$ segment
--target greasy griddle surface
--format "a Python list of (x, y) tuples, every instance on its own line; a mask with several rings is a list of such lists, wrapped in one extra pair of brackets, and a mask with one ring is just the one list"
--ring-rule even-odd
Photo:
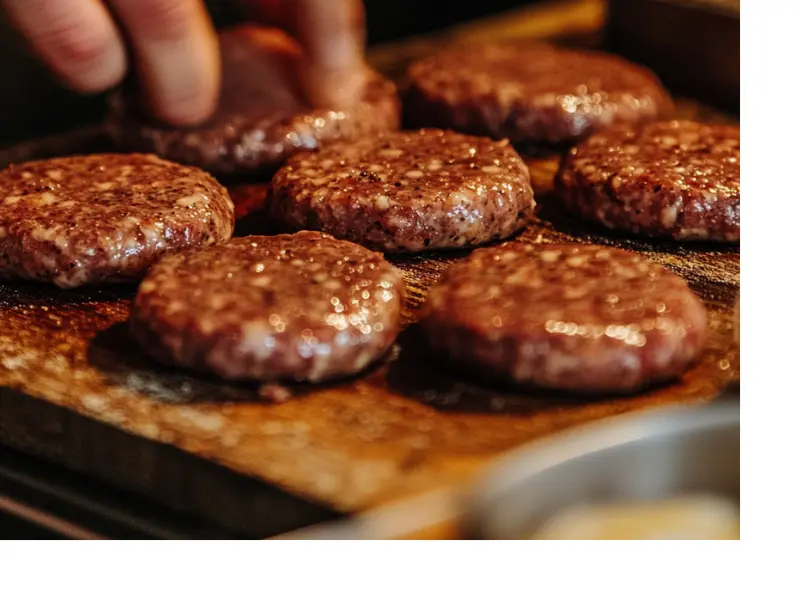
[[(522, 394), (499, 389), (458, 374), (428, 355), (412, 322), (429, 286), (465, 251), (392, 260), (404, 273), (409, 292), (405, 331), (385, 360), (357, 379), (319, 387), (298, 387), (292, 400), (276, 404), (260, 398), (256, 386), (230, 385), (163, 368), (137, 350), (125, 328), (134, 286), (65, 291), (34, 284), (0, 284), (0, 384), (145, 438), (167, 443), (236, 471), (277, 485), (295, 494), (343, 511), (355, 510), (402, 495), (458, 481), (498, 453), (535, 438), (584, 421), (662, 404), (707, 401), (738, 377), (738, 353), (732, 349), (731, 311), (739, 283), (739, 248), (663, 243), (617, 237), (564, 215), (548, 195), (557, 159), (542, 158), (529, 161), (539, 204), (539, 220), (520, 236), (534, 243), (586, 242), (606, 244), (637, 250), (684, 276), (705, 302), (710, 312), (710, 337), (701, 361), (678, 382), (631, 397), (580, 398), (549, 392)], [(240, 219), (238, 233), (269, 232), (260, 209), (266, 186), (253, 184), (232, 186)]]

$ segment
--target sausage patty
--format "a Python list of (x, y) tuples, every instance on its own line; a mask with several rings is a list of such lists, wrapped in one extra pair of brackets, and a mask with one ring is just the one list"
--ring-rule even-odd
[(65, 288), (110, 281), (135, 280), (142, 277), (150, 265), (166, 254), (186, 248), (202, 247), (229, 240), (234, 224), (234, 207), (226, 190), (211, 176), (195, 168), (178, 165), (150, 155), (99, 154), (45, 160), (15, 165), (0, 171), (0, 278), (44, 281)]
[(655, 75), (646, 69), (617, 57), (597, 52), (575, 51), (527, 42), (512, 42), (450, 49), (412, 64), (408, 72), (408, 85), (405, 103), (409, 121), (415, 126), (448, 128), (479, 135), (487, 135), (496, 139), (507, 138), (516, 143), (561, 144), (573, 141), (599, 129), (618, 123), (634, 123), (669, 116), (673, 109), (672, 101)]
[(204, 125), (190, 129), (173, 128), (153, 121), (138, 104), (138, 97), (128, 93), (119, 93), (112, 98), (110, 130), (121, 149), (152, 152), (180, 163), (195, 165), (219, 175), (242, 175), (271, 172), (297, 150), (317, 148), (320, 143), (340, 139), (352, 139), (398, 128), (400, 117), (399, 102), (394, 84), (374, 73), (369, 74), (361, 100), (346, 110), (311, 108), (303, 99), (293, 78), (298, 71), (299, 49), (294, 42), (272, 30), (244, 26), (223, 32), (220, 37), (222, 61), (222, 91), (216, 114)]
[(399, 330), (404, 290), (401, 274), (380, 255), (357, 245), (315, 232), (302, 232), (292, 235), (243, 237), (213, 248), (171, 256), (155, 266), (141, 284), (132, 309), (131, 332), (143, 349), (162, 362), (214, 374), (225, 379), (270, 381), (287, 380), (316, 382), (357, 373), (385, 352), (392, 344)]
[(507, 141), (495, 142), (489, 139), (436, 130), (423, 130), (415, 132), (397, 132), (349, 143), (331, 145), (318, 152), (296, 155), (274, 176), (267, 208), (275, 219), (295, 229), (320, 229), (340, 238), (350, 240), (378, 250), (394, 252), (415, 252), (425, 250), (468, 247), (508, 237), (523, 227), (533, 211), (534, 201), (527, 167)]
[(529, 245), (512, 241), (497, 247), (475, 250), (468, 259), (453, 266), (430, 292), (420, 322), (432, 348), (463, 366), (515, 384), (587, 392), (627, 392), (679, 376), (698, 355), (703, 346), (707, 325), (705, 308), (680, 277), (635, 253), (592, 245)]
[(610, 228), (656, 237), (668, 237), (680, 240), (707, 240), (736, 243), (740, 236), (740, 138), (738, 126), (705, 124), (683, 121), (672, 121), (633, 127), (621, 127), (594, 135), (570, 151), (556, 178), (556, 187), (565, 205), (576, 214)]

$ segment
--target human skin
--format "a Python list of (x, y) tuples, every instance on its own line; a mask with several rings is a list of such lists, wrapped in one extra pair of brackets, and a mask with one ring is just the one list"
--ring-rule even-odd
[[(135, 69), (154, 116), (177, 126), (197, 125), (207, 119), (215, 111), (220, 85), (220, 62), (217, 36), (203, 2), (199, 0), (16, 0), (0, 0), (12, 21), (28, 39), (38, 56), (72, 89), (85, 93), (99, 93), (119, 84), (131, 68)], [(304, 51), (301, 78), (307, 98), (312, 105), (336, 108), (350, 103), (360, 92), (363, 81), (364, 12), (361, 0), (237, 0), (259, 23), (283, 28), (299, 41)]]

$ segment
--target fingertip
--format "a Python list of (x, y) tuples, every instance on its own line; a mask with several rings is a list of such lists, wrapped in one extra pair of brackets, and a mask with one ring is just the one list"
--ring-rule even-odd
[(366, 73), (363, 68), (340, 70), (331, 70), (312, 65), (307, 70), (305, 81), (307, 99), (314, 107), (339, 109), (346, 108), (357, 102), (361, 96), (366, 80)]
[(179, 87), (171, 86), (167, 88), (148, 89), (152, 110), (155, 116), (166, 123), (180, 127), (189, 127), (199, 125), (211, 118), (215, 112), (218, 104), (220, 87), (219, 74), (219, 68), (209, 67), (211, 73), (207, 72), (204, 77), (198, 77), (184, 81), (184, 85)]
[(213, 115), (217, 105), (220, 89), (221, 71), (219, 41), (210, 19), (200, 0), (112, 0), (132, 39), (142, 80), (147, 93), (150, 110), (155, 117), (173, 126), (186, 127), (199, 125)]
[(120, 85), (126, 76), (128, 65), (127, 56), (121, 44), (113, 43), (109, 47), (101, 61), (96, 62), (92, 68), (84, 69), (78, 72), (65, 72), (65, 70), (56, 68), (65, 84), (75, 92), (88, 95), (101, 93)]
[(200, 125), (213, 116), (216, 108), (216, 99), (198, 98), (198, 99), (186, 101), (161, 101), (157, 100), (153, 102), (152, 109), (156, 117), (160, 120), (168, 124), (178, 127), (190, 127)]
[(363, 4), (358, 0), (297, 0), (294, 10), (295, 33), (303, 48), (306, 65), (306, 91), (309, 101), (320, 107), (332, 106), (337, 108), (349, 105), (358, 100), (366, 78), (365, 74), (363, 40)]

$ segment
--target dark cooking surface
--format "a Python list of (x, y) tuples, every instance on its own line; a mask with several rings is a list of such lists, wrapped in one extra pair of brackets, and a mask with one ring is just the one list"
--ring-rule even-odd
[[(222, 384), (162, 368), (138, 351), (129, 339), (125, 325), (133, 286), (67, 292), (32, 284), (0, 284), (0, 384), (145, 438), (163, 442), (244, 474), (268, 481), (296, 494), (342, 510), (353, 510), (400, 495), (458, 481), (497, 453), (547, 433), (591, 419), (666, 403), (707, 401), (738, 377), (738, 353), (731, 348), (731, 316), (739, 279), (739, 249), (699, 245), (676, 246), (643, 240), (626, 241), (562, 215), (546, 197), (555, 166), (553, 160), (532, 161), (542, 221), (526, 231), (521, 239), (544, 243), (579, 241), (608, 244), (637, 250), (685, 277), (708, 305), (710, 320), (709, 344), (699, 363), (678, 382), (631, 397), (610, 397), (580, 400), (547, 392), (522, 394), (490, 388), (455, 374), (427, 355), (412, 325), (400, 336), (398, 347), (384, 362), (358, 379), (328, 386), (300, 388), (292, 401), (272, 404), (260, 399), (254, 386)], [(394, 260), (403, 271), (410, 294), (404, 321), (411, 323), (429, 285), (463, 252)], [(265, 186), (248, 184), (233, 191), (241, 217), (260, 204)], [(0, 427), (3, 442), (33, 451), (41, 440), (22, 438), (19, 430)], [(239, 234), (261, 228), (258, 210), (240, 220)], [(0, 404), (0, 417), (14, 410), (15, 403)], [(102, 452), (102, 438), (91, 441)]]
[[(488, 387), (459, 376), (428, 356), (413, 325), (400, 335), (397, 353), (358, 379), (318, 388), (299, 388), (295, 399), (274, 405), (258, 398), (255, 387), (222, 384), (162, 368), (134, 348), (125, 327), (133, 286), (65, 292), (38, 285), (0, 285), (0, 442), (59, 461), (181, 508), (216, 517), (225, 508), (225, 521), (241, 529), (261, 519), (260, 533), (272, 527), (284, 530), (331, 516), (320, 504), (347, 511), (461, 480), (502, 451), (567, 426), (613, 414), (671, 403), (707, 401), (738, 379), (739, 355), (732, 347), (732, 309), (739, 283), (739, 248), (624, 239), (562, 214), (547, 196), (556, 169), (554, 159), (531, 160), (540, 223), (527, 229), (521, 239), (542, 243), (581, 242), (615, 245), (638, 251), (685, 277), (709, 308), (710, 332), (708, 346), (699, 363), (678, 382), (634, 396), (576, 400), (551, 393), (520, 394)], [(403, 271), (410, 294), (404, 320), (411, 324), (429, 286), (464, 251), (393, 260)], [(104, 138), (95, 130), (2, 154), (5, 159), (103, 149)], [(239, 234), (268, 232), (258, 211), (266, 186), (255, 184), (235, 188)], [(406, 61), (447, 41), (445, 35), (436, 40), (373, 52), (374, 66), (389, 74), (402, 74)], [(688, 102), (678, 103), (681, 117), (726, 120)], [(267, 481), (316, 504), (292, 501), (255, 480)], [(281, 524), (266, 522), (268, 513), (285, 518)], [(569, 29), (562, 14), (559, 28)], [(17, 390), (40, 400), (20, 397)]]

